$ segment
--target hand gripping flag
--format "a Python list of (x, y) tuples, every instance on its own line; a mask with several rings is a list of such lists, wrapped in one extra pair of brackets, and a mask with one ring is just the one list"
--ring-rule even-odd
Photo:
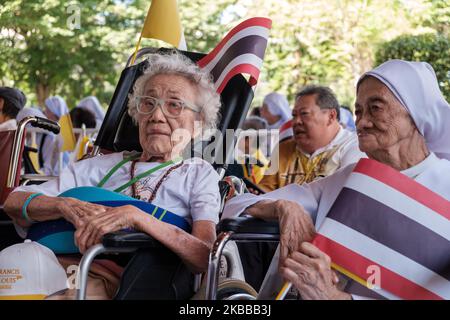
[(257, 84), (265, 52), (272, 22), (267, 18), (255, 17), (244, 21), (230, 31), (216, 47), (207, 55), (200, 60), (198, 64), (201, 68), (211, 73), (214, 79), (216, 91), (221, 93), (230, 79), (235, 75), (241, 73), (245, 73), (250, 75), (249, 83), (252, 87)]
[[(318, 230), (318, 234), (312, 243), (332, 258), (334, 268), (386, 298), (393, 299), (450, 299), (450, 202), (417, 182), (388, 166), (369, 159), (361, 159), (353, 170), (327, 216)], [(374, 272), (378, 272), (378, 281), (373, 277)]]

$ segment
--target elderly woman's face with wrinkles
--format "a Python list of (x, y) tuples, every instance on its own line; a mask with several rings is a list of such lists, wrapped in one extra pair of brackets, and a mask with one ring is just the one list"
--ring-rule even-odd
[(373, 77), (369, 76), (362, 81), (359, 86), (355, 106), (356, 124), (360, 150), (366, 153), (370, 158), (379, 159), (379, 154), (387, 152), (402, 143), (408, 143), (412, 136), (416, 128), (410, 116), (406, 110), (385, 84)]
[[(172, 153), (175, 149), (181, 151), (194, 135), (194, 122), (199, 119), (199, 114), (186, 107), (183, 110), (179, 117), (175, 118), (167, 117), (163, 112), (161, 107), (157, 107), (151, 114), (138, 114), (139, 132), (140, 143), (144, 152), (148, 157), (160, 157)], [(154, 97), (158, 99), (174, 99), (181, 100), (192, 105), (196, 104), (197, 89), (196, 85), (184, 77), (179, 75), (171, 74), (160, 74), (152, 77), (148, 80), (145, 86), (143, 95)], [(173, 133), (177, 130), (176, 134)]]

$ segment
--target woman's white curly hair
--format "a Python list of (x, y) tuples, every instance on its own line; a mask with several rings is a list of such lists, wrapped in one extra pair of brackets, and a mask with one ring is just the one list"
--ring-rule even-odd
[(198, 87), (198, 95), (195, 104), (201, 108), (200, 115), (203, 122), (202, 127), (203, 131), (215, 130), (219, 119), (219, 112), (221, 105), (220, 95), (215, 90), (212, 77), (209, 73), (204, 71), (188, 58), (174, 50), (168, 53), (156, 53), (150, 54), (147, 58), (149, 65), (144, 71), (142, 75), (136, 80), (133, 89), (133, 93), (129, 94), (128, 112), (136, 124), (138, 115), (136, 103), (136, 97), (144, 95), (145, 86), (149, 79), (156, 75), (163, 74), (172, 74), (179, 75), (184, 77), (193, 83)]

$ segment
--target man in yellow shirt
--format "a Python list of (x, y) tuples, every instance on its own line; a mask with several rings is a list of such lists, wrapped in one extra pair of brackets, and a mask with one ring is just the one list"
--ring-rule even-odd
[(341, 127), (339, 123), (339, 114), (340, 106), (333, 92), (329, 88), (321, 86), (309, 86), (299, 92), (296, 96), (294, 108), (292, 112), (293, 118), (292, 122), (294, 135), (291, 139), (281, 142), (272, 153), (271, 167), (278, 168), (275, 174), (265, 175), (258, 185), (263, 191), (272, 191), (288, 184), (295, 183), (299, 184), (308, 183), (331, 174), (340, 168), (355, 162), (366, 155), (359, 150), (357, 137), (355, 133)]

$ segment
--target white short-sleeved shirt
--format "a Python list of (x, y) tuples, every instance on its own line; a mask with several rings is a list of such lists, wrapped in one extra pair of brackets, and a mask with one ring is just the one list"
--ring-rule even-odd
[[(220, 208), (219, 177), (212, 166), (207, 162), (199, 158), (192, 158), (183, 161), (182, 165), (171, 172), (160, 186), (152, 203), (184, 218), (191, 224), (199, 220), (206, 220), (217, 223)], [(70, 188), (85, 186), (96, 186), (113, 167), (129, 155), (122, 152), (99, 156), (74, 163), (64, 169), (58, 179), (52, 180), (40, 185), (20, 186), (13, 191), (40, 192), (49, 196), (56, 196)], [(136, 183), (136, 190), (141, 200), (148, 201), (155, 186), (169, 168), (177, 164), (174, 164), (161, 169), (142, 179)], [(127, 162), (111, 176), (109, 180), (103, 185), (104, 189), (113, 190), (127, 183), (130, 179), (131, 162)], [(135, 176), (162, 164), (157, 162), (137, 162), (135, 168)], [(131, 186), (121, 192), (131, 197), (132, 192)]]

